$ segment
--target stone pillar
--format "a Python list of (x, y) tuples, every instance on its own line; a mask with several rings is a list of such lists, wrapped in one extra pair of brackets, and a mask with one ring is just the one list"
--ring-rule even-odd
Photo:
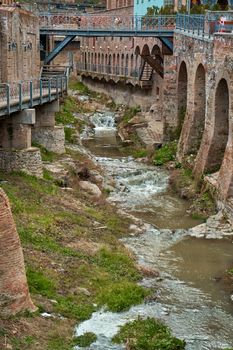
[(49, 152), (50, 151), (61, 154), (65, 152), (65, 148), (64, 145), (65, 141), (64, 126), (55, 126), (55, 113), (59, 111), (59, 101), (55, 99), (55, 101), (45, 104), (36, 108), (36, 122), (32, 130), (32, 141), (46, 148)]
[(42, 176), (42, 162), (40, 152), (38, 148), (31, 147), (31, 127), (35, 122), (35, 109), (26, 109), (18, 113), (15, 113), (1, 121), (0, 122), (0, 169), (7, 172), (18, 171), (23, 171), (30, 174), (37, 176)]
[(29, 311), (35, 311), (36, 309), (31, 300), (29, 293), (26, 277), (22, 250), (19, 238), (13, 218), (11, 211), (9, 202), (7, 197), (3, 190), (0, 187), (0, 317), (8, 317), (22, 311), (28, 310)]
[(166, 132), (165, 138), (169, 138), (173, 133), (173, 132), (177, 126), (178, 119), (177, 116), (177, 68), (176, 57), (172, 56), (164, 56), (164, 71), (163, 94), (162, 98), (163, 104), (163, 115), (165, 123), (165, 134)]

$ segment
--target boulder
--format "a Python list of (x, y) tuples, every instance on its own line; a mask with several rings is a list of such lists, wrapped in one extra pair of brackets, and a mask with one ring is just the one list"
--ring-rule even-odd
[(98, 186), (88, 181), (79, 181), (79, 185), (82, 189), (87, 191), (89, 193), (97, 197), (99, 197), (103, 194), (102, 193)]

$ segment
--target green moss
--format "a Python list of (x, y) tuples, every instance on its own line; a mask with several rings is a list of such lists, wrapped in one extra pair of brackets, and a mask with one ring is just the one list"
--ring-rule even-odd
[(149, 293), (146, 289), (141, 286), (135, 284), (131, 282), (122, 282), (120, 283), (115, 283), (107, 287), (102, 289), (101, 293), (99, 294), (98, 299), (100, 305), (106, 305), (108, 310), (115, 312), (120, 312), (126, 310), (128, 310), (131, 306), (136, 305), (142, 303), (144, 299)]
[(76, 336), (74, 340), (76, 344), (77, 345), (81, 347), (87, 347), (91, 345), (91, 344), (97, 340), (97, 336), (93, 333), (91, 332), (87, 332), (82, 335), (77, 337)]
[(146, 320), (140, 319), (128, 323), (121, 327), (117, 335), (113, 337), (113, 342), (120, 344), (121, 343), (127, 343), (127, 349), (132, 350), (181, 350), (185, 349), (185, 341), (181, 340), (177, 338), (173, 337), (168, 327), (161, 322), (151, 318), (144, 319)]
[(154, 160), (154, 164), (159, 166), (163, 165), (168, 162), (171, 161), (175, 160), (177, 148), (177, 142), (175, 141), (164, 144), (160, 149), (159, 149), (155, 151)]

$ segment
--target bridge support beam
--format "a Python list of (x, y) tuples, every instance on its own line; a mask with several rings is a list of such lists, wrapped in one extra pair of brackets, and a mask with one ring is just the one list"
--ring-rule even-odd
[(13, 114), (12, 114), (11, 118), (7, 118), (0, 121), (0, 169), (7, 172), (18, 171), (23, 171), (30, 174), (37, 176), (42, 176), (42, 162), (39, 148), (31, 147), (31, 128), (35, 121), (35, 109), (24, 109), (26, 110)]
[(65, 149), (64, 145), (65, 141), (64, 126), (55, 126), (55, 113), (59, 111), (59, 101), (55, 99), (55, 101), (36, 107), (36, 120), (35, 124), (32, 129), (32, 141), (44, 147), (48, 150), (56, 153), (61, 154), (65, 152)]

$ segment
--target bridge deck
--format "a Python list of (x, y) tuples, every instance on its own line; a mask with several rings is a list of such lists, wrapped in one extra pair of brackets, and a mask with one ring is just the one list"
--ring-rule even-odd
[(64, 77), (57, 77), (45, 80), (41, 79), (17, 83), (7, 84), (0, 84), (0, 116), (6, 116), (12, 113), (20, 111), (27, 108), (32, 108), (35, 106), (50, 102), (58, 98), (64, 94), (67, 90), (67, 79), (64, 75)]

